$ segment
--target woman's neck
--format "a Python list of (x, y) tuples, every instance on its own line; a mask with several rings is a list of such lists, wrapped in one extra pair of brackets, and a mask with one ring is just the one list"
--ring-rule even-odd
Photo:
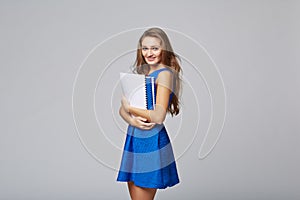
[(159, 64), (150, 65), (150, 72), (153, 71), (157, 70), (158, 69), (163, 68), (163, 66), (160, 62)]

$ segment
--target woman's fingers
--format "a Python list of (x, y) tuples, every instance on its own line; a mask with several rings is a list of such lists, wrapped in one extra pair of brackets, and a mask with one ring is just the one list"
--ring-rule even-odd
[(147, 119), (139, 116), (135, 117), (139, 120), (144, 122), (148, 120)]
[(135, 116), (135, 119), (137, 123), (137, 127), (145, 130), (148, 130), (154, 127), (155, 123), (147, 122), (146, 121), (148, 120), (142, 117), (137, 116), (136, 118)]
[(155, 124), (151, 123), (146, 123), (145, 125), (141, 125), (142, 130), (143, 129), (148, 130), (153, 128)]
[(138, 120), (139, 124), (142, 126), (146, 126), (147, 127), (155, 125), (155, 123), (146, 122), (144, 121)]
[(153, 124), (149, 126), (143, 126), (143, 125), (138, 128), (140, 128), (145, 130), (149, 130), (153, 128), (155, 124)]

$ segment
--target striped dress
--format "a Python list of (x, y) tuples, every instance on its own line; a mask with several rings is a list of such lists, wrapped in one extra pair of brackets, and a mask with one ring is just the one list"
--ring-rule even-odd
[[(176, 185), (179, 181), (177, 170), (171, 143), (165, 127), (163, 124), (157, 124), (150, 130), (143, 130), (133, 126), (129, 125), (127, 129), (127, 133), (120, 167), (117, 178), (117, 181), (123, 182), (132, 181), (138, 187), (164, 189)], [(159, 73), (166, 70), (173, 72), (167, 68), (161, 68), (148, 75), (151, 76), (156, 80)], [(173, 95), (171, 92), (169, 103)], [(156, 95), (156, 89), (155, 91), (155, 97)]]

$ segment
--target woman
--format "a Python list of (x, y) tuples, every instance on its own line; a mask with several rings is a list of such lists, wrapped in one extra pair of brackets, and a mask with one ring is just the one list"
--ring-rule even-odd
[(143, 33), (138, 43), (137, 56), (135, 64), (135, 72), (154, 77), (155, 83), (155, 106), (154, 110), (149, 110), (132, 107), (124, 97), (122, 98), (121, 105), (119, 112), (121, 116), (129, 125), (127, 131), (126, 139), (120, 169), (118, 174), (117, 181), (127, 182), (130, 195), (133, 200), (153, 200), (157, 190), (176, 185), (179, 181), (176, 165), (171, 144), (165, 127), (163, 124), (168, 111), (172, 116), (179, 114), (179, 102), (178, 98), (181, 86), (181, 82), (179, 75), (181, 68), (167, 36), (165, 32), (159, 28), (150, 28)]

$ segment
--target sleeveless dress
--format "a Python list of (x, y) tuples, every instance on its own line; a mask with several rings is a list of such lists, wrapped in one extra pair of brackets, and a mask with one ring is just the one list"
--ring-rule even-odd
[[(117, 181), (124, 182), (133, 181), (136, 186), (147, 188), (151, 188), (164, 189), (168, 187), (171, 187), (179, 183), (179, 179), (171, 143), (166, 129), (163, 124), (156, 124), (151, 130), (143, 130), (133, 126), (129, 125), (127, 129), (127, 133), (120, 167), (117, 178)], [(154, 77), (155, 82), (159, 73), (166, 70), (173, 72), (167, 68), (161, 68), (148, 75)], [(170, 95), (169, 104), (173, 95), (173, 91)], [(155, 91), (155, 99), (156, 97), (156, 88)]]

